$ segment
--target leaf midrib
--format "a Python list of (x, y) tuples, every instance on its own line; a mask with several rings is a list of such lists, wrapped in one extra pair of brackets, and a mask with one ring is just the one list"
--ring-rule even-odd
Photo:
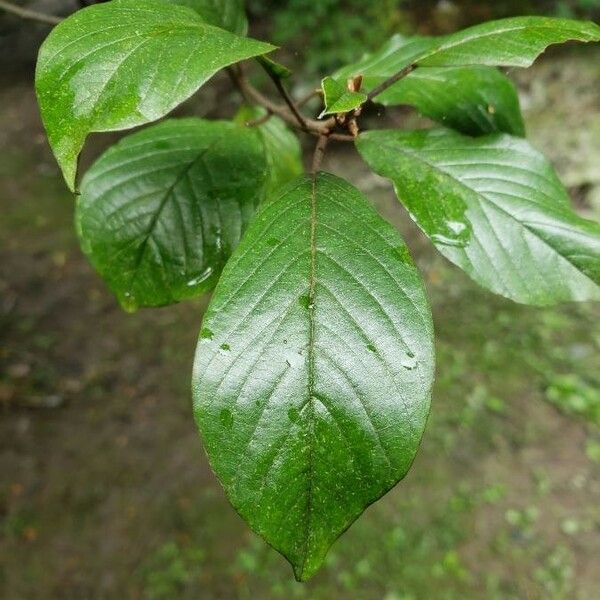
[(132, 288), (145, 254), (149, 240), (153, 233), (163, 211), (177, 186), (196, 164), (210, 151), (223, 141), (224, 137), (222, 136), (198, 153), (198, 155), (178, 173), (174, 181), (165, 192), (145, 234), (137, 253), (132, 275), (128, 287), (129, 294), (133, 294)]
[(310, 211), (310, 235), (309, 239), (310, 251), (309, 290), (308, 294), (309, 300), (308, 312), (309, 316), (308, 361), (308, 397), (306, 405), (310, 411), (307, 420), (309, 431), (308, 468), (308, 481), (307, 490), (304, 549), (300, 574), (304, 572), (309, 551), (309, 543), (311, 531), (313, 507), (314, 450), (314, 433), (315, 359), (315, 317), (316, 261), (317, 257), (316, 236), (317, 214), (317, 187), (318, 173), (314, 172), (311, 178)]

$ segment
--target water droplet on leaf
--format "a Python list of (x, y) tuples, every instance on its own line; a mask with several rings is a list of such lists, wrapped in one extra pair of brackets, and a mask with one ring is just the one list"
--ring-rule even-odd
[(232, 412), (228, 409), (223, 409), (220, 413), (220, 420), (223, 426), (227, 428), (231, 428), (233, 424), (233, 416)]
[(200, 339), (203, 340), (212, 340), (214, 336), (213, 332), (209, 329), (207, 328), (203, 328), (200, 333)]
[(133, 313), (137, 311), (139, 307), (136, 299), (134, 295), (127, 291), (120, 299), (121, 305), (125, 311), (129, 313)]

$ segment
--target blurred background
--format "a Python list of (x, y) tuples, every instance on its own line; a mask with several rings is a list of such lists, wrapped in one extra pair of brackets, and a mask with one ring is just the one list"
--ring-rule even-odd
[[(458, 599), (598, 599), (600, 587), (600, 307), (586, 304), (540, 309), (517, 305), (481, 290), (435, 252), (405, 215), (386, 182), (370, 173), (350, 148), (331, 145), (324, 168), (353, 181), (403, 233), (426, 277), (436, 323), (438, 364), (431, 417), (417, 461), (408, 477), (357, 521), (332, 549), (326, 566), (309, 584), (296, 584), (285, 560), (254, 536), (231, 508), (209, 467), (192, 419), (189, 383), (194, 347), (207, 297), (172, 307), (125, 314), (81, 255), (72, 226), (73, 204), (49, 150), (37, 110), (32, 82), (37, 48), (50, 29), (46, 26), (0, 13), (0, 598), (8, 600), (49, 599), (346, 599), (385, 600)], [(512, 0), (489, 2), (470, 0), (323, 0), (249, 1), (252, 34), (287, 46), (278, 58), (295, 68), (294, 92), (301, 93), (317, 85), (321, 76), (378, 45), (394, 32), (440, 34), (484, 20), (518, 14), (548, 14), (600, 20), (600, 0)], [(553, 48), (529, 71), (509, 71), (518, 84), (530, 140), (550, 157), (571, 194), (576, 209), (590, 218), (600, 218), (600, 50), (600, 46)], [(176, 112), (211, 117), (231, 117), (238, 100), (226, 77), (219, 76)], [(369, 126), (423, 126), (427, 123), (409, 110), (397, 109), (370, 116)], [(85, 2), (44, 0), (18, 4), (65, 16)], [(82, 157), (84, 167), (118, 136), (92, 136)]]

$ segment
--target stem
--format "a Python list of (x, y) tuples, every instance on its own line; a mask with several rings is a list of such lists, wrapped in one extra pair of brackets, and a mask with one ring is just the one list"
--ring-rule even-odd
[(255, 127), (263, 124), (269, 120), (273, 115), (274, 114), (269, 111), (267, 111), (265, 115), (249, 121), (246, 121), (245, 124), (248, 127)]
[(322, 162), (330, 136), (328, 133), (322, 133), (319, 137), (315, 149), (313, 157), (311, 172), (315, 178), (321, 166)]
[(0, 0), (0, 9), (25, 19), (33, 20), (47, 24), (54, 25), (60, 23), (63, 19), (60, 17), (49, 15), (17, 6), (10, 2)]
[(297, 107), (302, 107), (315, 97), (319, 97), (322, 93), (320, 89), (315, 89), (301, 98), (296, 102)]
[(289, 93), (283, 84), (280, 78), (268, 71), (267, 71), (269, 75), (276, 87), (281, 96), (302, 129), (307, 129), (307, 124), (304, 116), (300, 112), (294, 102)]
[(386, 90), (400, 80), (408, 75), (418, 67), (414, 64), (410, 64), (402, 69), (398, 72), (389, 78), (385, 80), (379, 85), (369, 92), (367, 96), (368, 100), (373, 100), (377, 96)]
[(341, 141), (354, 141), (355, 138), (351, 135), (338, 133), (330, 133), (330, 131), (336, 124), (335, 118), (333, 117), (325, 121), (320, 121), (304, 117), (302, 126), (295, 115), (291, 112), (290, 108), (273, 102), (250, 84), (243, 74), (240, 68), (229, 68), (228, 71), (234, 83), (246, 101), (257, 104), (263, 107), (273, 114), (279, 117), (296, 129), (318, 137), (326, 133), (330, 139)]

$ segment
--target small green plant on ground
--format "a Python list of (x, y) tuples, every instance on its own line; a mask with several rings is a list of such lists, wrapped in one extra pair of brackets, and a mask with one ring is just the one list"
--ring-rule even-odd
[[(369, 506), (403, 478), (412, 464), (427, 421), (434, 368), (432, 319), (421, 276), (402, 238), (351, 184), (319, 169), (329, 142), (352, 143), (375, 172), (391, 180), (401, 203), (439, 251), (483, 287), (520, 303), (539, 305), (600, 299), (600, 226), (573, 213), (567, 194), (548, 161), (527, 143), (515, 87), (496, 67), (528, 67), (551, 43), (600, 41), (600, 27), (592, 23), (537, 17), (520, 17), (489, 22), (444, 37), (392, 37), (379, 51), (324, 78), (319, 92), (324, 108), (318, 117), (308, 117), (287, 90), (288, 69), (269, 58), (274, 46), (246, 37), (247, 24), (242, 3), (236, 0), (115, 0), (76, 12), (54, 29), (40, 50), (36, 76), (37, 96), (49, 140), (69, 188), (76, 193), (76, 225), (83, 251), (127, 310), (178, 302), (216, 288), (201, 328), (193, 375), (194, 412), (212, 465), (233, 505), (252, 528), (291, 561), (297, 580), (307, 580), (320, 568), (333, 541)], [(78, 184), (78, 157), (90, 132), (128, 129), (158, 120), (189, 97), (221, 69), (226, 69), (245, 102), (234, 120), (169, 119), (124, 138), (100, 157)], [(411, 105), (441, 126), (416, 131), (382, 130), (362, 131), (361, 112), (367, 104)], [(276, 102), (251, 85), (240, 62), (251, 59), (266, 71), (282, 101)], [(316, 138), (311, 172), (302, 175), (299, 145), (292, 129)], [(440, 568), (464, 572), (451, 553)], [(572, 386), (557, 382), (553, 399)]]

